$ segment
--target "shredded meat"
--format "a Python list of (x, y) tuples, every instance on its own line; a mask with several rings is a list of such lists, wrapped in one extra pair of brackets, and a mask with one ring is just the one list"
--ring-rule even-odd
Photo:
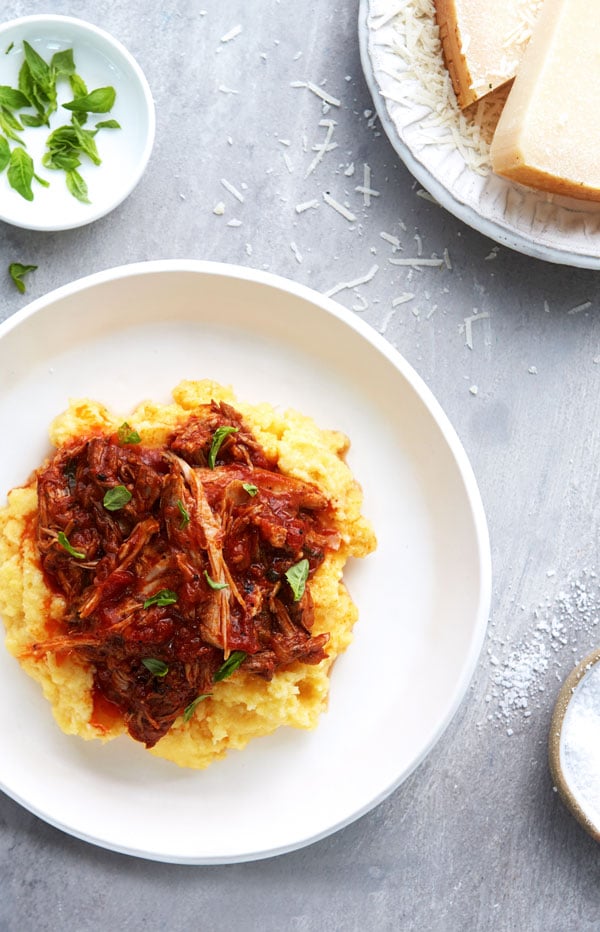
[[(339, 547), (331, 506), (316, 486), (283, 475), (266, 455), (238, 413), (228, 405), (212, 403), (190, 418), (162, 448), (121, 442), (118, 434), (91, 436), (61, 448), (37, 476), (39, 503), (37, 541), (46, 582), (67, 599), (64, 632), (32, 646), (32, 655), (73, 653), (93, 665), (96, 690), (119, 710), (132, 737), (151, 748), (198, 696), (210, 693), (224, 663), (233, 655), (248, 673), (270, 679), (279, 669), (297, 661), (314, 665), (326, 657), (327, 634), (312, 636), (313, 605), (308, 584), (301, 593), (293, 589), (285, 574), (301, 560), (308, 560), (308, 580), (329, 550)], [(107, 507), (106, 493), (119, 487), (125, 498), (114, 510)], [(235, 428), (225, 432), (216, 456), (210, 454), (216, 432), (222, 427)]]

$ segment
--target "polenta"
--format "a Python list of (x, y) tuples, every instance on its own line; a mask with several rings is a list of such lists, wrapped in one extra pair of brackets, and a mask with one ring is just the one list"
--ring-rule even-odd
[(154, 754), (186, 767), (204, 768), (227, 752), (284, 725), (312, 729), (327, 704), (330, 665), (349, 644), (357, 613), (341, 578), (348, 557), (364, 557), (375, 548), (375, 536), (362, 511), (362, 493), (343, 459), (350, 442), (341, 432), (320, 429), (313, 420), (293, 410), (281, 414), (268, 404), (249, 405), (237, 400), (231, 390), (209, 381), (179, 383), (168, 406), (145, 401), (124, 420), (94, 400), (77, 400), (51, 424), (50, 439), (57, 450), (24, 486), (12, 490), (0, 515), (0, 613), (5, 623), (7, 648), (41, 685), (59, 726), (65, 733), (105, 741), (127, 733)]

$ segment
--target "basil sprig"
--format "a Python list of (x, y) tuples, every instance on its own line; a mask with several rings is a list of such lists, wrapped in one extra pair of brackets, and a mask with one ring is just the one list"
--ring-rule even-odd
[(213, 679), (214, 683), (219, 682), (229, 677), (238, 669), (245, 659), (247, 655), (245, 651), (233, 651), (228, 658), (215, 673)]
[(198, 696), (186, 707), (183, 713), (183, 721), (188, 722), (191, 718), (197, 706), (203, 701), (213, 695), (210, 693), (206, 693)]

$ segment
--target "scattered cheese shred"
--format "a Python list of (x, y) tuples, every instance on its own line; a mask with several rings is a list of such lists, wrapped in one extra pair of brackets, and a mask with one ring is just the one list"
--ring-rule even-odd
[(232, 184), (226, 179), (222, 177), (221, 182), (222, 186), (237, 199), (240, 203), (244, 203), (244, 197), (242, 193)]
[(380, 237), (391, 245), (395, 251), (401, 250), (402, 248), (399, 238), (395, 236), (384, 231), (380, 232)]
[(300, 264), (303, 260), (299, 250), (295, 242), (291, 241), (290, 244), (290, 248), (292, 251), (296, 260)]
[(312, 200), (305, 202), (297, 204), (295, 208), (296, 213), (300, 214), (310, 209), (316, 209), (319, 207), (319, 203), (317, 199), (312, 199)]
[(399, 266), (409, 266), (418, 269), (422, 267), (442, 267), (444, 264), (444, 260), (437, 258), (424, 258), (417, 256), (418, 257), (396, 258), (392, 257), (388, 259), (389, 263)]
[(567, 311), (567, 315), (575, 315), (587, 310), (592, 306), (592, 302), (588, 300), (580, 304), (573, 307)]
[(379, 265), (373, 265), (367, 274), (359, 278), (349, 282), (343, 282), (338, 284), (325, 293), (325, 297), (330, 297), (344, 290), (351, 290), (363, 284), (370, 282), (379, 270)]
[(350, 222), (355, 222), (357, 218), (352, 212), (326, 192), (323, 192), (323, 200), (343, 217)]
[(470, 349), (473, 350), (472, 326), (473, 322), (489, 318), (489, 312), (481, 312), (469, 316), (464, 319), (465, 345)]
[(312, 82), (295, 81), (289, 86), (296, 88), (307, 88), (324, 102), (331, 106), (341, 107), (341, 101), (338, 99), (330, 95), (320, 87)]
[(396, 308), (396, 307), (400, 305), (412, 301), (415, 297), (414, 293), (406, 292), (392, 299), (392, 307)]
[(225, 34), (221, 38), (221, 43), (228, 43), (239, 35), (242, 31), (242, 25), (238, 24)]

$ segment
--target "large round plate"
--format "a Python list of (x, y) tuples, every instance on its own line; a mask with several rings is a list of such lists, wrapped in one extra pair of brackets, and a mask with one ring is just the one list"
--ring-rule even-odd
[[(436, 113), (423, 102), (422, 83), (405, 39), (396, 26), (396, 16), (411, 13), (415, 22), (426, 23), (423, 0), (361, 0), (359, 15), (359, 34), (361, 58), (367, 82), (382, 125), (395, 150), (414, 176), (442, 206), (469, 225), (499, 243), (528, 255), (554, 262), (588, 268), (600, 268), (600, 205), (568, 198), (550, 195), (513, 183), (491, 173), (483, 174), (474, 170), (456, 142), (458, 123), (440, 127)], [(431, 71), (438, 67), (432, 59)]]
[(473, 474), (461, 445), (441, 408), (411, 367), (375, 332), (335, 303), (299, 285), (253, 270), (195, 261), (164, 261), (129, 266), (93, 275), (36, 301), (0, 326), (0, 424), (6, 444), (0, 463), (0, 502), (11, 486), (22, 483), (47, 452), (47, 425), (72, 397), (93, 396), (126, 415), (143, 398), (165, 401), (181, 378), (210, 378), (233, 386), (240, 398), (300, 409), (325, 426), (343, 430), (352, 440), (349, 462), (365, 491), (365, 509), (380, 539), (377, 553), (348, 567), (346, 580), (360, 611), (354, 642), (333, 668), (329, 708), (314, 733), (283, 729), (199, 773), (154, 758), (126, 737), (104, 745), (61, 734), (37, 684), (28, 678), (9, 654), (0, 650), (0, 787), (30, 810), (68, 832), (104, 847), (157, 860), (199, 864), (250, 860), (288, 851), (327, 835), (369, 810), (401, 783), (436, 743), (465, 693), (484, 637), (490, 594), (490, 560), (485, 518)]

